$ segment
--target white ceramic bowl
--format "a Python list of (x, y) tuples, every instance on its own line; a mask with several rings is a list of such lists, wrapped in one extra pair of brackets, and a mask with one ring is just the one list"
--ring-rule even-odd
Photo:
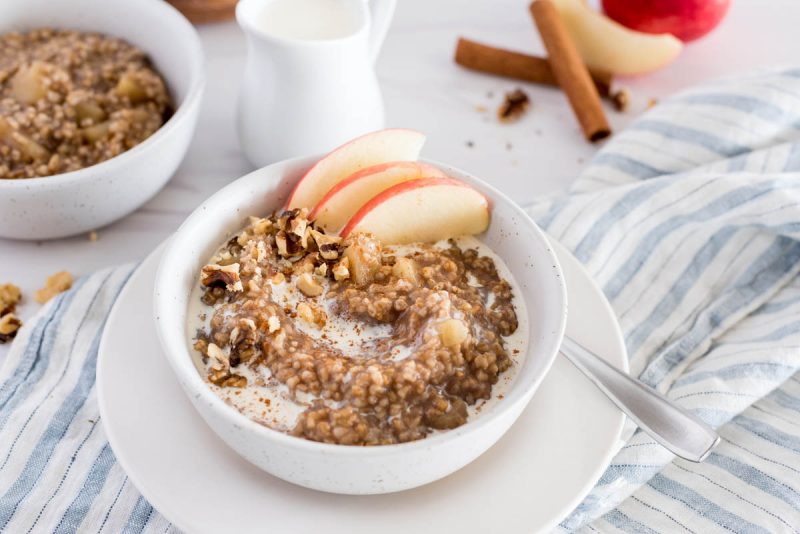
[(528, 315), (530, 324), (529, 349), (514, 381), (503, 400), (460, 427), (418, 441), (396, 445), (364, 447), (323, 444), (291, 436), (259, 425), (222, 401), (207, 385), (193, 363), (188, 344), (187, 309), (190, 292), (197, 282), (199, 270), (216, 249), (244, 224), (248, 215), (266, 215), (283, 206), (293, 185), (318, 158), (301, 158), (282, 162), (259, 169), (222, 189), (194, 211), (171, 239), (160, 264), (155, 284), (155, 318), (160, 340), (170, 364), (186, 394), (207, 423), (229, 446), (258, 467), (285, 480), (310, 488), (337, 493), (358, 494), (386, 493), (412, 488), (442, 478), (472, 461), (497, 441), (522, 412), (550, 367), (557, 353), (565, 328), (567, 307), (565, 286), (558, 262), (543, 234), (523, 211), (509, 199), (483, 182), (459, 170), (437, 163), (445, 172), (474, 186), (489, 197), (492, 205), (491, 223), (488, 232), (479, 237), (504, 259), (519, 284)]
[(184, 157), (195, 128), (205, 82), (203, 53), (197, 32), (183, 16), (166, 2), (159, 0), (3, 0), (0, 4), (0, 34), (15, 30), (20, 31), (42, 27), (99, 32), (122, 38), (146, 52), (165, 80), (176, 107), (174, 115), (152, 136), (129, 151), (99, 164), (76, 171), (47, 177), (13, 180), (0, 180), (0, 237), (23, 239), (48, 239), (77, 234), (101, 227), (130, 213), (147, 201), (166, 184)]

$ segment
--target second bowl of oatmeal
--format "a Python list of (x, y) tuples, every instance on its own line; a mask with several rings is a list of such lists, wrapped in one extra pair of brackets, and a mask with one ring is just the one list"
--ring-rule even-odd
[(205, 81), (202, 49), (198, 35), (189, 22), (166, 2), (135, 0), (120, 3), (97, 0), (13, 0), (0, 4), (0, 237), (23, 239), (48, 239), (72, 235), (99, 228), (130, 213), (158, 192), (174, 173), (185, 154), (195, 128)]
[[(435, 245), (387, 246), (375, 256), (376, 243), (356, 235), (329, 252), (326, 235), (314, 229), (308, 255), (298, 241), (280, 246), (287, 233), (308, 225), (303, 213), (269, 215), (285, 206), (294, 186), (318, 158), (300, 158), (262, 168), (234, 182), (210, 198), (192, 214), (173, 237), (162, 260), (156, 280), (155, 319), (162, 345), (184, 391), (209, 426), (234, 450), (261, 469), (290, 482), (318, 490), (349, 494), (378, 494), (410, 489), (442, 478), (471, 462), (498, 440), (522, 412), (554, 360), (564, 332), (567, 306), (565, 288), (557, 261), (544, 235), (517, 205), (484, 182), (455, 168), (435, 163), (443, 172), (484, 194), (492, 207), (489, 229), (476, 237)], [(346, 278), (358, 276), (350, 261), (350, 275), (320, 274), (340, 267), (343, 258), (354, 253), (377, 259), (376, 280), (368, 289)], [(318, 291), (303, 274), (312, 273), (327, 285), (328, 303), (307, 305), (304, 298)], [(277, 380), (270, 384), (242, 367), (257, 357)], [(258, 330), (271, 337), (258, 356), (252, 356), (252, 333)], [(473, 366), (465, 375), (458, 351), (448, 350), (453, 337)], [(356, 350), (374, 355), (357, 362), (341, 355)], [(248, 292), (249, 299), (229, 299), (225, 291)], [(274, 251), (257, 244), (265, 239), (276, 245)], [(315, 332), (315, 322), (327, 325), (323, 333)], [(257, 286), (262, 281), (271, 287), (265, 294)], [(341, 314), (356, 321), (338, 321)], [(394, 391), (382, 389), (391, 381)]]

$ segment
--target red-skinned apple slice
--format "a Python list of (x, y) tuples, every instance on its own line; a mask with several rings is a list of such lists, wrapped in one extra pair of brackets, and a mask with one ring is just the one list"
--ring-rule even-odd
[(417, 242), (434, 242), (463, 235), (477, 234), (485, 231), (489, 223), (489, 202), (481, 193), (460, 181), (450, 178), (424, 178), (400, 183), (382, 192), (368, 202), (354, 215), (341, 232), (342, 237), (347, 237), (350, 233), (363, 231), (373, 233), (383, 244), (401, 244)]
[(425, 139), (425, 135), (414, 130), (397, 128), (382, 130), (363, 135), (343, 145), (329, 153), (310, 168), (297, 184), (289, 197), (287, 205), (289, 209), (300, 208), (313, 208), (332, 187), (355, 172), (377, 164), (394, 161), (416, 161)]
[(311, 212), (309, 218), (316, 221), (318, 225), (332, 231), (340, 230), (359, 209), (371, 199), (383, 191), (399, 183), (422, 178), (445, 178), (446, 174), (436, 167), (424, 163), (405, 161), (385, 163), (366, 168), (356, 172), (334, 186), (322, 199)]
[(631, 30), (594, 10), (582, 0), (554, 0), (562, 20), (573, 39), (584, 62), (590, 67), (619, 75), (631, 75), (642, 74), (656, 70), (670, 63), (678, 56), (683, 46), (680, 40), (669, 34), (655, 35)]

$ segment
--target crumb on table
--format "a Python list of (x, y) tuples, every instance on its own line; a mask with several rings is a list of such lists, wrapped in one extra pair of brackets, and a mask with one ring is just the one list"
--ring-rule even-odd
[(530, 100), (527, 94), (521, 89), (518, 88), (506, 94), (503, 102), (498, 109), (497, 115), (500, 122), (509, 123), (518, 121), (530, 107)]
[(47, 302), (55, 296), (71, 288), (73, 283), (73, 276), (67, 271), (61, 271), (48, 277), (44, 287), (36, 292), (33, 296), (38, 303), (43, 304)]

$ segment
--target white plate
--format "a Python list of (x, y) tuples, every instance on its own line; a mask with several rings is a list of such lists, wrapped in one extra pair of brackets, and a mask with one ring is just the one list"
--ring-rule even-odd
[[(602, 473), (619, 446), (624, 418), (563, 356), (558, 358), (527, 408), (507, 434), (484, 455), (451, 476), (421, 488), (388, 495), (362, 496), (334, 495), (298, 487), (264, 473), (231, 450), (209, 429), (181, 390), (160, 349), (152, 319), (152, 288), (162, 246), (146, 259), (123, 290), (110, 315), (100, 345), (97, 375), (97, 389), (101, 418), (114, 453), (136, 487), (155, 508), (180, 529), (190, 533), (251, 532), (355, 534), (380, 532), (386, 534), (417, 532), (487, 532), (526, 533), (549, 530), (577, 506)], [(627, 370), (627, 359), (622, 336), (610, 306), (579, 263), (560, 246), (554, 243), (567, 283), (570, 306), (567, 333), (620, 368)]]

